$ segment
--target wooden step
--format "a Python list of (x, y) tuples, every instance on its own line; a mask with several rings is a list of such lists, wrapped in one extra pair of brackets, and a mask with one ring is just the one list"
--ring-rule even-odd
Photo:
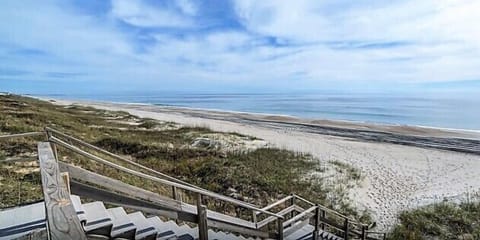
[(148, 218), (146, 219), (156, 228), (157, 234), (157, 240), (163, 240), (170, 239), (174, 237), (176, 237), (175, 232), (172, 231), (173, 225), (171, 226), (169, 226), (158, 217), (157, 216)]
[(179, 229), (183, 230), (193, 238), (195, 239), (199, 238), (198, 228), (197, 227), (193, 228), (189, 227), (191, 226), (185, 225), (183, 225), (179, 227), (181, 228)]
[(169, 220), (171, 221), (167, 221), (163, 223), (163, 225), (166, 229), (170, 229), (173, 233), (174, 231), (174, 235), (177, 237), (181, 235), (183, 235), (183, 234), (180, 230), (178, 225), (173, 221)]
[(13, 239), (27, 234), (33, 231), (37, 230), (46, 229), (45, 206), (44, 202), (40, 202), (38, 203), (32, 204), (20, 207), (12, 208), (6, 210), (0, 211), (0, 239), (2, 240)]
[(104, 205), (103, 202), (96, 201), (96, 202), (87, 203), (82, 205), (85, 211), (86, 223), (84, 224), (84, 228), (87, 235), (91, 234), (94, 235), (110, 236), (111, 231), (113, 223), (111, 218)]
[(185, 233), (187, 234), (183, 234), (179, 236), (177, 236), (177, 240), (195, 240), (195, 238), (194, 238), (189, 234)]
[(113, 223), (112, 229), (110, 235), (113, 238), (117, 238), (134, 239), (136, 231), (136, 228), (134, 224), (130, 219), (125, 211), (122, 207), (117, 207), (115, 208), (111, 208), (107, 210), (110, 215), (112, 219)]
[(72, 204), (79, 219), (83, 226), (86, 222), (85, 210), (84, 207), (82, 205), (80, 197), (76, 195), (70, 195), (70, 197)]
[(146, 219), (144, 215), (140, 212), (133, 212), (135, 213), (128, 214), (128, 218), (133, 222), (136, 228), (135, 239), (136, 240), (155, 240), (157, 235), (157, 231), (156, 229), (151, 222)]

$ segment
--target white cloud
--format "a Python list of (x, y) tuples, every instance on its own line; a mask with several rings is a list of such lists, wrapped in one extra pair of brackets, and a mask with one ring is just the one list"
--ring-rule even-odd
[[(179, 1), (169, 7), (151, 6), (142, 1), (113, 0), (111, 10), (102, 19), (66, 11), (54, 2), (50, 3), (6, 1), (0, 10), (0, 54), (4, 68), (33, 72), (41, 79), (41, 72), (56, 72), (87, 73), (78, 77), (107, 82), (122, 81), (135, 85), (139, 82), (147, 83), (161, 88), (167, 85), (193, 87), (197, 83), (214, 88), (218, 82), (259, 86), (286, 86), (290, 88), (319, 88), (326, 83), (339, 84), (351, 83), (364, 84), (467, 80), (480, 78), (480, 31), (475, 30), (480, 19), (476, 12), (480, 8), (479, 1), (405, 1), (352, 3), (348, 1), (282, 1), (250, 1), (244, 0), (236, 2), (235, 11), (246, 29), (226, 27), (195, 32), (196, 26), (191, 19), (212, 17), (204, 16), (197, 1)], [(38, 49), (52, 56), (45, 60), (11, 54), (11, 49)], [(116, 24), (117, 18), (132, 25), (133, 30), (119, 28)], [(169, 27), (169, 31), (144, 29)], [(143, 46), (143, 41), (151, 41), (148, 46)], [(138, 51), (139, 47), (146, 50)]]
[(240, 0), (235, 2), (235, 9), (243, 24), (250, 30), (257, 33), (302, 41), (313, 41), (330, 38), (330, 29), (327, 28), (331, 26), (327, 19), (323, 16), (314, 12), (316, 1), (308, 1), (304, 0), (294, 1), (268, 1)]
[(184, 14), (192, 16), (196, 15), (198, 10), (196, 4), (195, 6), (195, 2), (191, 0), (176, 0), (175, 2)]
[[(245, 27), (256, 34), (281, 38), (294, 43), (314, 43), (303, 53), (292, 58), (302, 62), (310, 74), (318, 79), (359, 80), (404, 81), (444, 81), (480, 78), (480, 59), (480, 31), (476, 30), (480, 21), (480, 1), (454, 1), (442, 0), (377, 2), (362, 2), (363, 5), (341, 1), (336, 6), (332, 6), (332, 1), (286, 1), (280, 0), (250, 1), (241, 0), (235, 1), (237, 13)], [(360, 43), (375, 43), (378, 47), (354, 49), (328, 49), (317, 46), (331, 42)], [(399, 43), (397, 47), (387, 47), (391, 43)], [(401, 61), (388, 61), (395, 58), (409, 60)]]
[(334, 7), (330, 3), (336, 1), (319, 1), (301, 0), (297, 1), (277, 0), (252, 1), (246, 0), (239, 0), (235, 2), (237, 14), (242, 20), (243, 24), (252, 31), (261, 34), (281, 37), (304, 42), (318, 41), (365, 40), (405, 40), (431, 42), (437, 42), (453, 40), (467, 41), (471, 43), (480, 44), (480, 31), (475, 31), (476, 23), (480, 22), (480, 14), (476, 14), (480, 6), (480, 1), (464, 0), (457, 1), (441, 0), (428, 0), (418, 1), (414, 0), (386, 2), (379, 4), (370, 3), (366, 1), (361, 6), (354, 3), (344, 3)]
[[(172, 9), (155, 7), (147, 4), (142, 1), (118, 0), (112, 0), (112, 12), (113, 16), (135, 26), (144, 27), (189, 27), (193, 24), (190, 19), (176, 12)], [(194, 14), (195, 10), (194, 6), (186, 1), (180, 1), (179, 6), (184, 13)]]

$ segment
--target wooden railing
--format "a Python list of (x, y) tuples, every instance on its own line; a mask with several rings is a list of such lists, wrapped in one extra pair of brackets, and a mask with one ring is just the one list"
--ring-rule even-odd
[[(46, 128), (49, 141), (54, 144), (69, 150), (97, 162), (126, 173), (164, 185), (171, 187), (174, 189), (180, 189), (197, 195), (197, 216), (204, 216), (202, 209), (206, 209), (206, 206), (201, 201), (206, 197), (223, 201), (230, 204), (247, 209), (253, 212), (259, 212), (277, 220), (278, 226), (276, 233), (269, 233), (268, 236), (274, 236), (275, 238), (282, 239), (283, 227), (283, 216), (259, 208), (251, 204), (229, 197), (200, 188), (173, 178), (164, 174), (147, 168), (122, 157), (98, 148), (79, 139), (74, 138), (50, 128)], [(77, 147), (62, 140), (58, 137), (62, 137), (67, 139), (92, 150), (97, 151), (125, 162), (142, 168), (158, 176), (154, 176), (125, 167), (109, 161)], [(200, 233), (199, 236), (205, 236), (207, 229), (205, 228), (207, 219), (202, 219), (198, 218), (197, 221)], [(175, 193), (174, 191), (172, 198), (176, 200)], [(252, 222), (252, 227), (256, 227)], [(249, 226), (241, 226), (245, 228)]]
[(0, 136), (0, 140), (4, 140), (17, 138), (26, 137), (33, 137), (38, 136), (45, 135), (45, 132), (27, 132), (29, 133), (12, 134), (6, 135), (2, 135)]
[[(33, 132), (0, 136), (0, 140), (13, 138), (46, 135), (50, 144), (52, 155), (58, 160), (56, 149), (57, 145), (94, 161), (126, 173), (164, 185), (172, 187), (172, 200), (165, 201), (173, 201), (168, 207), (187, 215), (192, 213), (186, 210), (194, 207), (196, 212), (192, 218), (176, 216), (179, 220), (195, 221), (198, 225), (200, 239), (208, 239), (208, 226), (262, 238), (271, 238), (282, 239), (307, 224), (312, 224), (314, 228), (313, 235), (314, 239), (318, 239), (319, 233), (325, 231), (336, 235), (346, 240), (351, 239), (373, 240), (384, 239), (386, 235), (382, 233), (369, 231), (368, 226), (328, 208), (310, 201), (300, 196), (293, 194), (262, 208), (251, 204), (207, 190), (146, 167), (133, 161), (117, 155), (51, 128), (46, 127), (44, 132)], [(110, 178), (93, 173), (71, 165), (64, 164), (66, 168), (71, 170), (74, 176), (88, 176), (84, 179), (98, 179), (97, 183), (104, 182), (104, 187), (114, 187), (117, 192), (128, 191), (139, 193), (144, 199), (151, 200), (160, 199), (154, 204), (133, 199), (110, 192), (79, 183), (74, 183), (90, 192), (100, 193), (126, 199), (131, 205), (129, 206), (147, 211), (155, 212), (155, 208), (165, 200), (162, 196), (134, 187)], [(244, 208), (252, 212), (251, 221), (240, 219), (239, 216), (222, 221), (222, 216), (226, 216), (207, 209), (204, 198), (218, 200)], [(105, 155), (119, 161), (136, 167), (149, 173), (143, 173), (107, 160), (81, 148), (79, 146)], [(195, 206), (182, 203), (182, 199), (178, 199), (177, 190), (190, 192), (196, 196)], [(271, 232), (268, 226), (274, 223), (275, 232)], [(42, 144), (43, 153), (47, 145)], [(272, 212), (273, 209), (280, 209), (276, 213)], [(42, 179), (46, 170), (42, 169)], [(40, 164), (45, 168), (46, 164)], [(238, 219), (238, 222), (230, 220)], [(136, 205), (138, 201), (142, 203)]]
[[(340, 233), (341, 237), (348, 240), (351, 237), (358, 239), (379, 239), (376, 237), (370, 237), (369, 234), (373, 235), (373, 232), (368, 232), (368, 225), (359, 222), (326, 207), (309, 201), (295, 194), (292, 194), (265, 207), (261, 210), (269, 210), (284, 205), (283, 209), (276, 213), (285, 217), (290, 213), (290, 219), (288, 219), (283, 223), (284, 228), (300, 221), (305, 221), (305, 218), (313, 218), (313, 225), (317, 233), (320, 230), (324, 231), (328, 228), (333, 229), (332, 233)], [(263, 227), (275, 219), (269, 217), (257, 223), (257, 227)], [(301, 207), (300, 203), (308, 207), (306, 208)], [(260, 212), (256, 212), (255, 217), (261, 214)]]

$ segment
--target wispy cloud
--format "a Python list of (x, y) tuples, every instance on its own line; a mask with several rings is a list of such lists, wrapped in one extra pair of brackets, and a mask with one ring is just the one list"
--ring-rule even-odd
[(44, 74), (47, 75), (45, 76), (52, 78), (75, 78), (80, 76), (84, 76), (87, 74), (83, 73), (79, 73), (65, 72), (48, 72)]
[[(112, 0), (112, 13), (114, 17), (134, 26), (141, 27), (167, 27), (176, 28), (193, 27), (193, 21), (186, 14), (194, 14), (195, 10), (194, 5), (185, 1), (179, 1), (177, 5), (171, 6), (174, 4), (166, 4), (162, 6), (155, 6), (146, 2), (142, 1), (116, 0)], [(166, 3), (162, 1), (161, 3)]]
[(19, 76), (23, 76), (28, 74), (31, 72), (27, 71), (14, 69), (1, 69), (0, 67), (0, 76), (3, 77)]
[(0, 11), (0, 55), (3, 65), (0, 73), (15, 81), (26, 78), (44, 81), (51, 79), (67, 81), (94, 81), (108, 85), (114, 82), (118, 85), (175, 89), (202, 87), (212, 89), (228, 86), (234, 87), (249, 86), (261, 89), (269, 87), (314, 89), (329, 86), (361, 85), (365, 84), (387, 86), (391, 83), (418, 83), (480, 79), (480, 31), (476, 30), (480, 17), (476, 10), (480, 9), (480, 2), (464, 0), (384, 1), (318, 1), (310, 0), (288, 1), (284, 0), (192, 1), (117, 0), (105, 1), (86, 0), (18, 1), (8, 0), (3, 2)]

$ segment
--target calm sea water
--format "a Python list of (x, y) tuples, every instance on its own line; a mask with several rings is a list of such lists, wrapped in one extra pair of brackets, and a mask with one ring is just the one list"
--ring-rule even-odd
[(61, 98), (83, 99), (122, 102), (143, 103), (162, 105), (225, 110), (247, 112), (289, 115), (306, 118), (317, 119), (333, 119), (380, 123), (430, 126), (434, 127), (468, 129), (480, 130), (480, 96), (456, 94), (457, 95), (443, 94), (375, 94), (345, 93), (303, 93), (239, 94), (199, 93), (139, 93), (137, 94), (101, 94), (65, 96), (53, 96)]

